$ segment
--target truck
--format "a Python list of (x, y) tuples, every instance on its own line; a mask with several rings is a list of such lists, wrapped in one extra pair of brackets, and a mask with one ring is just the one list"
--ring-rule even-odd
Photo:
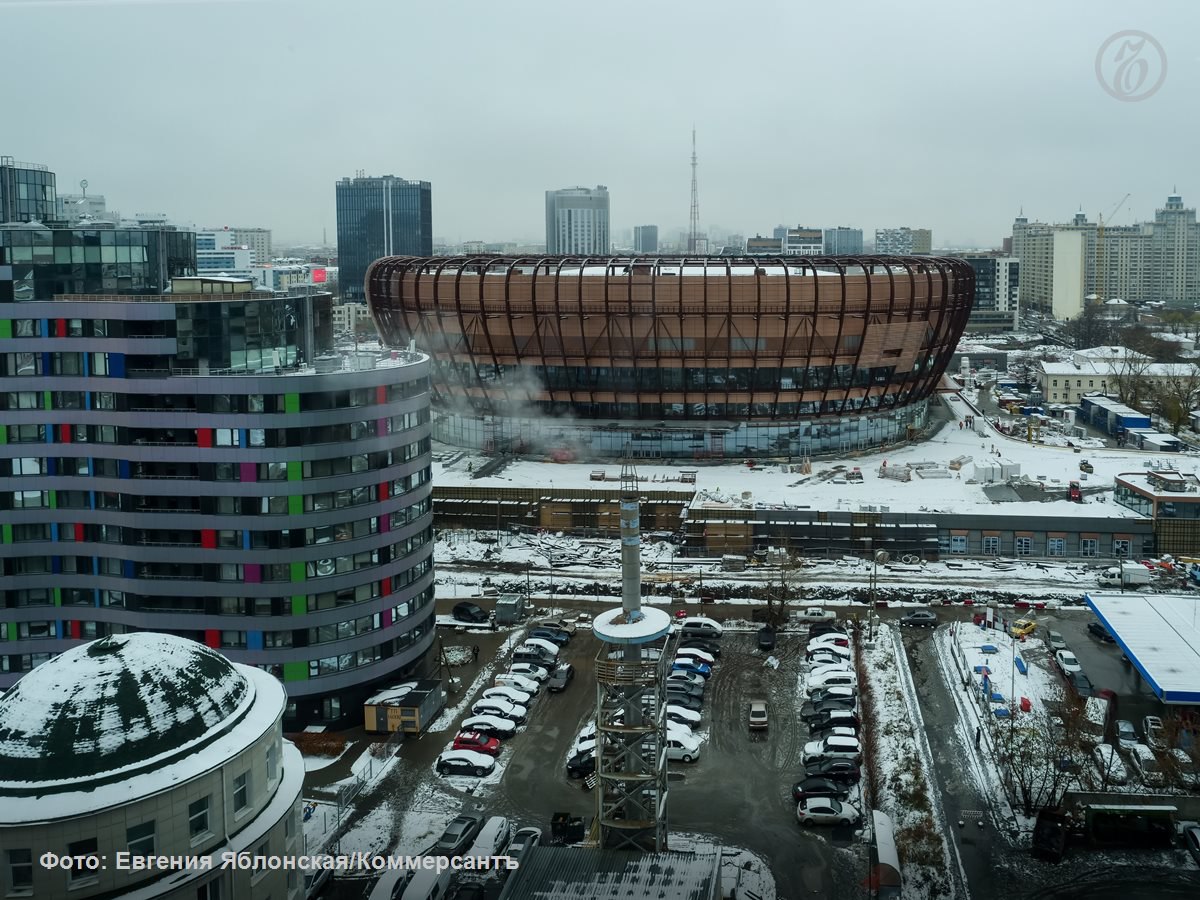
[(1145, 566), (1138, 563), (1121, 563), (1120, 566), (1111, 567), (1104, 570), (1098, 577), (1098, 584), (1103, 587), (1137, 587), (1150, 584), (1152, 580), (1152, 572)]

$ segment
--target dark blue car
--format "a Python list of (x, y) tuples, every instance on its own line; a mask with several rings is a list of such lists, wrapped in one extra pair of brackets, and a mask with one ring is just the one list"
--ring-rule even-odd
[(712, 673), (711, 667), (707, 664), (693, 659), (680, 658), (675, 660), (672, 666), (672, 671), (682, 671), (691, 674), (696, 674), (708, 680)]

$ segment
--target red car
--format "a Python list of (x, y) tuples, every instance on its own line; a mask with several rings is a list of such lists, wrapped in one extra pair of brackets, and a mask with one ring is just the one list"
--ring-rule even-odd
[(498, 756), (500, 749), (500, 742), (497, 738), (487, 736), (478, 732), (460, 732), (455, 738), (451, 750), (469, 750), (494, 756)]

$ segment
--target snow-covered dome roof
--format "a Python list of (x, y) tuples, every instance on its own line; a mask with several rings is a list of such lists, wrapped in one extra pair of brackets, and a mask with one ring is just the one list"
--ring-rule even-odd
[(253, 703), (255, 691), (249, 680), (221, 654), (189, 639), (148, 632), (109, 637), (72, 648), (29, 672), (0, 698), (0, 780), (9, 790), (23, 784), (52, 790), (119, 779), (167, 764), (177, 758), (197, 751), (236, 724)]

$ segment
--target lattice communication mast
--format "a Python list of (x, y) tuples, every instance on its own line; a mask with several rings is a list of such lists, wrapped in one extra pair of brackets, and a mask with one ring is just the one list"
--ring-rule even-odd
[(699, 218), (697, 172), (696, 137), (695, 129), (693, 126), (692, 135), (691, 176), (691, 203), (689, 223), (688, 254), (698, 254), (699, 240)]

